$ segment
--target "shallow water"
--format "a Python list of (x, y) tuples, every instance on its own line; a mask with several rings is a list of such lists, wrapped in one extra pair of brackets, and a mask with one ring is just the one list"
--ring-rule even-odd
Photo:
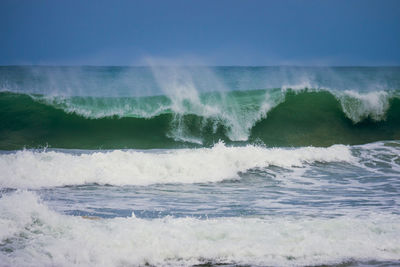
[[(5, 263), (15, 265), (141, 265), (187, 265), (202, 264), (299, 265), (341, 264), (348, 265), (398, 265), (400, 246), (400, 211), (399, 207), (400, 141), (389, 141), (351, 147), (343, 146), (314, 149), (311, 157), (307, 148), (291, 148), (271, 149), (252, 146), (233, 148), (220, 144), (211, 149), (136, 151), (90, 151), (30, 151), (2, 153), (0, 157), (3, 171), (0, 180), (3, 188), (18, 188), (20, 184), (29, 189), (3, 189), (0, 201), (1, 215), (2, 258)], [(118, 161), (118, 169), (124, 169), (123, 164), (133, 165), (143, 154), (153, 159), (153, 168), (143, 169), (141, 175), (151, 177), (167, 170), (175, 170), (161, 180), (154, 179), (154, 183), (141, 185), (134, 174), (123, 179), (125, 186), (118, 180), (114, 185), (103, 178), (110, 166), (101, 161), (96, 163), (97, 173), (87, 174), (80, 166), (81, 176), (68, 184), (68, 176), (61, 180), (63, 186), (54, 185), (55, 167), (60, 166), (56, 158), (63, 154), (65, 161), (72, 157), (108, 155), (107, 162), (114, 162), (113, 157), (123, 157), (129, 152), (129, 163)], [(211, 153), (214, 164), (221, 163), (219, 178), (224, 173), (224, 158), (228, 157), (237, 169), (219, 181), (197, 180), (200, 176), (193, 172), (186, 172), (181, 166), (190, 166), (193, 162), (190, 156), (181, 157), (182, 153), (200, 156), (197, 160), (199, 164)], [(247, 151), (264, 155), (263, 165), (246, 165), (247, 157), (239, 157)], [(75, 162), (72, 158), (70, 163), (64, 162), (73, 174), (74, 164), (89, 164), (81, 159)], [(16, 168), (15, 164), (20, 164), (18, 157), (26, 158), (28, 154), (30, 164)], [(187, 183), (178, 183), (172, 174), (188, 176)], [(9, 171), (14, 171), (14, 181), (7, 181)], [(94, 175), (95, 183), (87, 184), (88, 175)], [(166, 164), (162, 169), (154, 170), (160, 162)], [(167, 164), (157, 156), (170, 157)], [(328, 153), (343, 153), (338, 157), (330, 157)], [(23, 172), (24, 168), (33, 167), (40, 169)], [(47, 179), (33, 180), (40, 175)], [(268, 162), (272, 153), (274, 162)]]

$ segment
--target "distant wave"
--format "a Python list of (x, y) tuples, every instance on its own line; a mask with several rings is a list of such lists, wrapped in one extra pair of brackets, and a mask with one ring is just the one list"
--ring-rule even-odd
[(195, 95), (181, 95), (174, 98), (163, 96), (137, 97), (67, 97), (38, 95), (4, 92), (0, 92), (0, 149), (19, 149), (25, 147), (47, 146), (62, 148), (82, 148), (89, 149), (112, 148), (169, 148), (186, 146), (210, 146), (222, 139), (227, 143), (260, 142), (270, 146), (303, 146), (307, 145), (326, 146), (334, 144), (358, 144), (382, 140), (391, 140), (400, 139), (400, 100), (398, 91), (376, 91), (363, 93), (355, 91), (333, 91), (318, 89), (300, 88), (302, 89), (283, 89), (236, 91), (221, 93), (212, 92)]

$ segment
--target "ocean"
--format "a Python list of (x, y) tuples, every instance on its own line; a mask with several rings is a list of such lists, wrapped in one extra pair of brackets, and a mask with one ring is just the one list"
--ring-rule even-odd
[(0, 71), (0, 266), (396, 266), (400, 266), (400, 67), (231, 67), (175, 66), (121, 67), (1, 66)]

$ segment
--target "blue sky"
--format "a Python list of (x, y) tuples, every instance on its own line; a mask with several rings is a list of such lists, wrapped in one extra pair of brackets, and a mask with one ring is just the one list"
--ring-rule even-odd
[(162, 64), (253, 65), (400, 65), (400, 0), (303, 0), (291, 1), (279, 0), (275, 1), (231, 0), (184, 0), (178, 1), (156, 0), (137, 1), (67, 0), (0, 0), (0, 65), (20, 64), (73, 65), (144, 65), (151, 61)]

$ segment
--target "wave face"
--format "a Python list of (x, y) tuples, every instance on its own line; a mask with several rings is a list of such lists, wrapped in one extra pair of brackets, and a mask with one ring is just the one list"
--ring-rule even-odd
[(211, 146), (222, 139), (225, 143), (263, 143), (269, 146), (329, 146), (336, 143), (357, 144), (383, 140), (400, 139), (400, 68), (262, 68), (150, 67), (146, 68), (88, 67), (84, 68), (64, 67), (0, 67), (0, 120), (0, 149), (15, 149), (47, 146), (61, 148), (105, 149), (120, 148), (165, 148)]
[(69, 97), (50, 97), (38, 95), (17, 94), (8, 92), (0, 93), (0, 149), (15, 149), (45, 146), (64, 148), (104, 149), (115, 148), (159, 148), (188, 147), (203, 145), (210, 146), (221, 139), (227, 143), (261, 142), (269, 146), (328, 146), (334, 144), (357, 144), (383, 140), (391, 140), (400, 139), (400, 100), (395, 92), (378, 91), (363, 94), (351, 91), (340, 92), (336, 94), (325, 90), (283, 90), (265, 90), (229, 92), (223, 96), (215, 93), (205, 93), (196, 100), (175, 102), (165, 96), (159, 96), (135, 98)]

